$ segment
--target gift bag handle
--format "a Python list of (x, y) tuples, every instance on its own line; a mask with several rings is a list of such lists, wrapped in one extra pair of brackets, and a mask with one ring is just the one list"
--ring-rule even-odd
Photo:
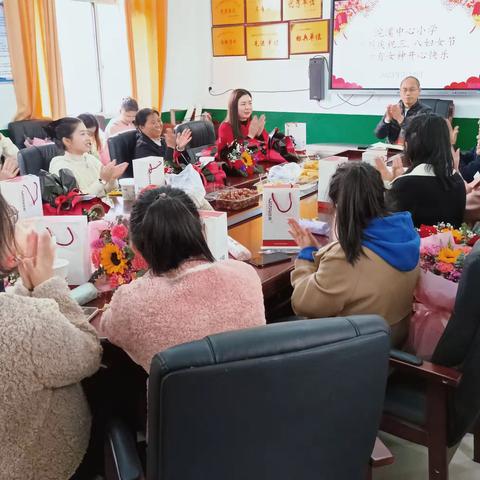
[[(63, 247), (67, 247), (73, 244), (74, 240), (74, 235), (72, 229), (69, 227), (67, 227), (67, 231), (70, 235), (71, 239), (66, 243), (61, 243), (57, 241), (56, 240), (56, 245)], [(46, 228), (49, 233), (52, 238), (53, 236), (53, 235), (49, 227), (46, 227)]]
[(148, 171), (149, 183), (152, 184), (151, 177), (152, 172), (162, 166), (162, 162), (160, 160), (157, 165), (153, 166), (150, 162), (149, 164)]
[(22, 187), (25, 188), (29, 196), (32, 201), (32, 204), (35, 205), (38, 200), (39, 196), (39, 186), (37, 182), (34, 183), (35, 187), (35, 198), (30, 191), (29, 187), (27, 185), (23, 184)]
[(272, 195), (272, 200), (279, 212), (284, 213), (286, 213), (290, 211), (293, 205), (292, 195), (290, 191), (289, 194), (289, 204), (288, 208), (284, 210), (280, 208), (275, 198), (275, 194), (273, 192)]

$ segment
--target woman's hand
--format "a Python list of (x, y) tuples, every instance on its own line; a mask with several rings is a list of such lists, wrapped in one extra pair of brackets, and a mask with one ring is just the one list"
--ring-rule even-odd
[(256, 136), (258, 137), (262, 135), (264, 128), (265, 130), (266, 116), (263, 114), (262, 114), (259, 119), (259, 125)]
[(392, 157), (392, 170), (390, 171), (387, 167), (385, 163), (386, 160), (385, 157), (381, 156), (375, 158), (375, 167), (380, 173), (384, 181), (392, 181), (397, 177), (402, 175), (404, 170), (403, 165), (403, 161), (402, 156), (403, 155), (399, 154)]
[(177, 150), (182, 151), (184, 150), (187, 144), (191, 141), (192, 137), (192, 133), (190, 129), (186, 128), (186, 129), (176, 135), (176, 146)]
[(313, 235), (310, 231), (301, 227), (297, 220), (293, 219), (289, 219), (288, 222), (290, 228), (289, 232), (297, 244), (301, 249), (308, 247), (314, 247), (318, 248), (319, 244)]
[(15, 158), (13, 157), (6, 157), (5, 161), (0, 170), (0, 180), (8, 180), (14, 178), (18, 175), (19, 171), (18, 164)]
[(253, 116), (250, 122), (249, 127), (248, 133), (248, 137), (252, 138), (256, 138), (260, 125), (260, 121), (257, 116)]
[(121, 177), (128, 167), (128, 163), (124, 162), (118, 165), (116, 164), (116, 160), (112, 160), (101, 168), (100, 173), (100, 179), (107, 183), (108, 183)]
[(23, 284), (27, 289), (32, 290), (53, 277), (53, 267), (55, 252), (49, 233), (45, 231), (40, 234), (32, 231), (28, 234), (25, 254), (19, 260), (19, 271)]
[(459, 172), (460, 160), (460, 149), (456, 149), (452, 147), (453, 166), (453, 168), (454, 170), (458, 172)]
[(175, 149), (176, 145), (176, 136), (172, 128), (167, 128), (164, 133), (164, 137), (166, 145), (170, 148)]

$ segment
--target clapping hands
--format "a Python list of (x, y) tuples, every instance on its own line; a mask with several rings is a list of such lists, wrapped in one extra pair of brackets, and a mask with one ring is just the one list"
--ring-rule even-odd
[(116, 164), (116, 160), (112, 160), (101, 168), (100, 173), (100, 179), (107, 183), (116, 180), (121, 177), (128, 167), (128, 163), (124, 162), (118, 165)]
[(8, 180), (14, 178), (18, 175), (19, 171), (18, 164), (15, 158), (13, 157), (7, 157), (5, 160), (4, 164), (1, 166), (0, 171), (0, 180)]

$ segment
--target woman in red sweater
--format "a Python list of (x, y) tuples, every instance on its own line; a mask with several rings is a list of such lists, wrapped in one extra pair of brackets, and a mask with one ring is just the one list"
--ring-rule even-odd
[(217, 146), (217, 160), (221, 160), (224, 150), (236, 140), (241, 141), (248, 139), (256, 139), (268, 143), (268, 134), (265, 129), (265, 115), (251, 117), (253, 111), (252, 104), (252, 96), (246, 89), (236, 89), (232, 91), (229, 100), (227, 119), (220, 125), (218, 133)]

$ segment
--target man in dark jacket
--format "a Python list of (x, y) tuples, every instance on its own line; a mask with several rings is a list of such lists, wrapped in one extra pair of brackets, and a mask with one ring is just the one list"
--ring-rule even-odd
[(459, 169), (461, 174), (465, 181), (469, 183), (473, 181), (475, 174), (480, 171), (480, 134), (477, 138), (478, 142), (476, 147), (466, 152), (460, 153), (460, 162)]
[(416, 77), (410, 76), (402, 80), (400, 87), (400, 95), (401, 99), (398, 104), (388, 105), (386, 112), (384, 116), (375, 129), (375, 134), (379, 139), (383, 139), (387, 137), (390, 144), (403, 143), (404, 132), (410, 119), (419, 114), (431, 112), (431, 108), (419, 102), (420, 88), (420, 82)]

